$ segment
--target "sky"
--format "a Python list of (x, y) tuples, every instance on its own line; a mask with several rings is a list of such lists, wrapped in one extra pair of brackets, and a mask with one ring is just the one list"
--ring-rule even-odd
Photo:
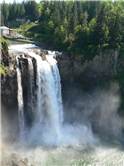
[[(19, 3), (23, 1), (27, 1), (29, 0), (0, 0), (0, 4), (2, 1), (4, 1), (8, 3), (13, 3), (13, 1), (19, 2)], [(36, 2), (40, 2), (42, 0), (35, 0)], [(114, 2), (116, 0), (111, 0)], [(95, 0), (90, 0), (93, 1)]]
[[(13, 3), (13, 1), (19, 2), (19, 3), (23, 1), (27, 1), (25, 0), (0, 0), (0, 2), (3, 1), (7, 2), (8, 3)], [(42, 0), (35, 0), (36, 2), (40, 2)]]

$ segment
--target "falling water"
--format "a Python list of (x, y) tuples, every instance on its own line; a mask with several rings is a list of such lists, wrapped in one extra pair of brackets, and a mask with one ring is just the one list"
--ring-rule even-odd
[[(17, 60), (18, 68), (17, 66), (18, 80), (17, 78), (18, 84), (18, 91), (19, 113), (23, 113), (23, 119), (21, 114), (19, 117), (20, 132), (25, 131), (27, 140), (29, 144), (35, 144), (39, 145), (41, 144), (50, 146), (57, 145), (68, 146), (68, 145), (72, 146), (74, 145), (78, 146), (88, 144), (93, 144), (96, 142), (96, 138), (94, 138), (90, 125), (88, 126), (81, 124), (69, 124), (64, 123), (63, 116), (63, 108), (61, 92), (61, 82), (58, 68), (56, 58), (55, 60), (56, 55), (56, 51), (48, 51), (48, 54), (42, 57), (39, 50), (35, 51), (30, 47), (36, 45), (29, 45), (30, 48), (28, 49), (28, 45), (18, 46), (15, 47), (11, 47), (11, 49), (22, 52), (26, 56), (22, 56)], [(26, 86), (26, 90), (24, 94), (24, 110), (23, 107), (23, 89), (25, 84), (23, 79), (23, 85), (21, 85), (21, 73), (23, 78), (28, 78)], [(28, 67), (24, 66), (22, 74), (19, 67), (20, 60), (27, 59), (23, 61), (23, 65), (28, 65)], [(28, 75), (29, 76), (25, 77), (25, 69), (28, 70)], [(25, 109), (28, 104), (28, 115)], [(21, 92), (21, 96), (20, 98), (19, 92)], [(32, 121), (28, 123), (28, 119)], [(26, 122), (24, 125), (24, 118)], [(87, 139), (86, 137), (87, 132)], [(32, 113), (33, 110), (33, 115)]]
[[(50, 61), (44, 60), (42, 60), (42, 57), (38, 55), (33, 52), (28, 52), (28, 53), (31, 57), (35, 58), (37, 67), (37, 76), (36, 80), (37, 90), (37, 100), (36, 119), (37, 123), (45, 123), (45, 125), (47, 125), (52, 128), (52, 131), (51, 131), (53, 135), (56, 135), (56, 137), (59, 137), (60, 131), (60, 116), (62, 116), (62, 103), (60, 100), (62, 99), (60, 98), (61, 92), (60, 94), (61, 89), (57, 89), (60, 88), (60, 77), (58, 76), (59, 74), (56, 68), (57, 68), (57, 64), (52, 62), (54, 62), (54, 60), (52, 56), (49, 60)], [(56, 80), (57, 79), (59, 80)], [(62, 120), (62, 117), (61, 118)]]
[(25, 127), (24, 120), (24, 109), (23, 98), (23, 94), (22, 83), (21, 72), (19, 64), (19, 60), (17, 56), (16, 60), (17, 64), (16, 72), (17, 70), (17, 82), (18, 90), (17, 94), (18, 106), (18, 115), (19, 125), (20, 135), (20, 139), (23, 139), (24, 133), (24, 127), (25, 129), (24, 125)]
[[(32, 50), (28, 50), (25, 45), (23, 47), (19, 46), (13, 47), (10, 49), (15, 49), (16, 51), (20, 51), (24, 53), (25, 55), (26, 56), (21, 58), (26, 58), (28, 62), (29, 83), (28, 90), (28, 105), (30, 105), (31, 110), (33, 110), (34, 115), (34, 119), (32, 128), (29, 132), (34, 132), (33, 127), (36, 126), (40, 131), (40, 135), (45, 127), (46, 130), (45, 133), (49, 133), (48, 138), (50, 134), (59, 141), (61, 124), (62, 124), (63, 120), (63, 111), (62, 104), (61, 91), (61, 87), (59, 71), (57, 65), (57, 63), (54, 57), (55, 53), (50, 51), (46, 57), (44, 61), (41, 56), (37, 54)], [(26, 127), (26, 124), (24, 124), (24, 113), (23, 92), (23, 88), (21, 82), (21, 72), (19, 66), (19, 60), (17, 57), (17, 72), (18, 92), (18, 102), (19, 122), (21, 136)], [(33, 58), (35, 62), (35, 66), (32, 60)], [(34, 95), (35, 95), (35, 102), (33, 101), (34, 97)], [(34, 68), (35, 70), (37, 72), (34, 72)], [(36, 94), (34, 94), (34, 91), (35, 91)], [(35, 90), (33, 89), (35, 86)]]
[(28, 100), (28, 106), (30, 109), (30, 111), (33, 111), (33, 87), (34, 81), (33, 83), (34, 77), (34, 73), (32, 72), (34, 72), (32, 59), (31, 58), (27, 58), (28, 62), (28, 69), (29, 73), (28, 71), (29, 75), (29, 87)]
[(61, 83), (59, 71), (57, 65), (57, 61), (53, 58), (55, 55), (55, 51), (54, 54), (53, 53), (51, 57), (51, 52), (47, 52), (49, 53), (46, 57), (46, 58), (48, 62), (51, 66), (54, 79), (55, 83), (56, 94), (58, 102), (59, 108), (59, 113), (60, 111), (59, 117), (61, 124), (63, 121), (63, 107), (62, 102), (61, 87)]

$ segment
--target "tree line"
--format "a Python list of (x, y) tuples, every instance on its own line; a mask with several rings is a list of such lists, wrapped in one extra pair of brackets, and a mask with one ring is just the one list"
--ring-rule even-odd
[(96, 52), (106, 48), (115, 49), (120, 49), (124, 44), (124, 1), (75, 1), (48, 1), (42, 0), (39, 4), (32, 0), (28, 0), (30, 1), (25, 1), (21, 3), (14, 2), (13, 4), (2, 3), (1, 8), (3, 21), (2, 22), (7, 25), (9, 21), (14, 20), (17, 18), (25, 18), (26, 20), (30, 20), (30, 22), (36, 22), (37, 20), (37, 25), (31, 24), (33, 26), (29, 26), (27, 35), (34, 37), (34, 39), (41, 41), (45, 41), (53, 46), (58, 49), (71, 53), (82, 54), (82, 55), (89, 54), (86, 58), (92, 58), (89, 56)]
[(38, 20), (39, 14), (38, 4), (34, 1), (25, 1), (24, 3), (24, 1), (21, 3), (16, 3), (16, 1), (15, 1), (12, 3), (5, 3), (3, 0), (3, 3), (1, 5), (1, 24), (4, 25), (9, 25), (7, 24), (11, 21), (13, 21), (18, 18), (19, 19), (25, 18), (27, 20), (29, 19), (31, 21), (35, 21), (37, 18)]

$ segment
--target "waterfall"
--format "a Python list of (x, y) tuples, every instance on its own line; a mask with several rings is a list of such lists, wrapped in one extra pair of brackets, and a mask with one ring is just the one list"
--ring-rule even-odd
[[(18, 100), (18, 107), (19, 121), (20, 135), (23, 135), (26, 128), (26, 122), (25, 124), (26, 118), (24, 112), (26, 111), (24, 105), (28, 105), (28, 112), (27, 116), (33, 115), (34, 116), (31, 128), (29, 132), (34, 132), (37, 130), (33, 130), (34, 126), (38, 125), (37, 129), (40, 129), (40, 135), (42, 132), (42, 130), (46, 129), (45, 134), (49, 134), (48, 135), (49, 138), (52, 134), (53, 139), (59, 140), (60, 135), (61, 125), (63, 121), (63, 111), (62, 104), (61, 89), (61, 85), (59, 71), (57, 66), (57, 62), (55, 59), (55, 52), (53, 52), (49, 51), (48, 54), (45, 59), (43, 58), (42, 60), (42, 56), (30, 49), (30, 50), (21, 47), (18, 49), (26, 55), (19, 58), (17, 56), (17, 74), (18, 92), (17, 96)], [(26, 59), (26, 60), (25, 62), (24, 60), (22, 65), (26, 65), (25, 63), (27, 60), (27, 65), (26, 69), (28, 74), (27, 79), (28, 77), (28, 86), (25, 86), (28, 88), (24, 94), (27, 96), (27, 102), (29, 103), (26, 103), (25, 98), (23, 100), (23, 89), (22, 80), (25, 68), (21, 72), (20, 65), (20, 59)]]
[(59, 117), (61, 124), (63, 121), (63, 107), (62, 102), (61, 87), (61, 83), (59, 71), (57, 65), (57, 61), (52, 57), (56, 56), (55, 55), (55, 51), (54, 53), (54, 56), (53, 55), (53, 53), (51, 57), (51, 53), (50, 51), (47, 57), (46, 55), (46, 58), (48, 62), (51, 66), (54, 79), (55, 85), (56, 94), (58, 102), (59, 108), (59, 113), (60, 111), (59, 116)]
[(62, 103), (60, 95), (61, 95), (60, 91), (61, 91), (60, 81), (59, 71), (56, 69), (58, 69), (54, 59), (53, 57), (47, 58), (46, 60), (42, 60), (42, 57), (38, 55), (33, 52), (28, 52), (28, 54), (36, 60), (37, 72), (36, 82), (37, 88), (37, 102), (36, 115), (36, 119), (37, 123), (44, 123), (50, 127), (52, 128), (54, 134), (58, 136), (59, 136), (60, 130), (60, 123), (61, 125), (60, 119), (64, 119), (60, 116), (62, 116)]
[(33, 111), (33, 86), (34, 82), (33, 84), (34, 80), (34, 70), (33, 63), (31, 58), (27, 58), (28, 62), (28, 69), (29, 73), (28, 71), (29, 75), (28, 78), (29, 76), (29, 86), (28, 99), (28, 106), (30, 110), (30, 112)]
[(22, 139), (24, 135), (24, 127), (25, 129), (24, 125), (25, 127), (24, 118), (24, 110), (23, 95), (22, 80), (21, 76), (21, 72), (19, 64), (19, 59), (17, 56), (16, 60), (17, 64), (16, 72), (17, 70), (17, 85), (18, 89), (17, 93), (18, 107), (18, 117), (19, 125), (20, 135), (20, 139)]
[(16, 59), (17, 63), (17, 85), (18, 89), (17, 93), (18, 105), (18, 114), (20, 134), (21, 138), (29, 144), (33, 145), (43, 145), (52, 146), (57, 145), (68, 146), (68, 145), (72, 146), (76, 144), (76, 146), (80, 146), (80, 144), (84, 145), (85, 144), (95, 143), (96, 140), (93, 135), (90, 125), (89, 126), (78, 124), (69, 124), (64, 123), (63, 116), (63, 108), (61, 92), (61, 81), (57, 64), (55, 57), (57, 52), (52, 51), (48, 51), (48, 53), (42, 56), (40, 50), (34, 50), (30, 48), (15, 46), (17, 47), (13, 47), (15, 50), (21, 52), (20, 56), (18, 55)]

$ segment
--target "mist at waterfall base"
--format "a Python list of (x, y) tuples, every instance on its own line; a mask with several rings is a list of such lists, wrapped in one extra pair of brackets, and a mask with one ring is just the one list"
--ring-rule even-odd
[(15, 144), (31, 146), (61, 147), (73, 147), (86, 148), (90, 146), (92, 147), (100, 143), (98, 136), (93, 132), (93, 128), (98, 131), (107, 135), (120, 139), (122, 132), (122, 122), (117, 113), (120, 102), (118, 86), (113, 84), (109, 89), (105, 90), (96, 90), (90, 96), (83, 94), (79, 94), (78, 91), (71, 90), (64, 105), (62, 104), (61, 89), (61, 82), (59, 72), (55, 58), (55, 52), (49, 52), (44, 61), (41, 56), (32, 49), (32, 45), (31, 47), (23, 45), (22, 47), (18, 46), (11, 48), (17, 51), (21, 51), (24, 55), (23, 59), (27, 59), (29, 67), (30, 73), (30, 80), (34, 80), (34, 75), (31, 73), (34, 67), (30, 60), (35, 59), (37, 75), (35, 84), (34, 81), (31, 81), (29, 87), (30, 91), (30, 95), (27, 101), (30, 100), (30, 104), (34, 117), (31, 127), (26, 127), (26, 119), (24, 113), (23, 87), (21, 84), (21, 73), (22, 75), (21, 67), (22, 69), (21, 62), (18, 66), (18, 63), (21, 57), (17, 57), (17, 61), (18, 93), (18, 101), (19, 137)]
[[(28, 135), (29, 137), (29, 141), (30, 145), (42, 145), (64, 147), (69, 147), (69, 146), (77, 148), (85, 149), (85, 148), (97, 146), (100, 142), (98, 135), (107, 139), (107, 138), (119, 140), (123, 140), (122, 131), (123, 122), (121, 118), (118, 116), (117, 111), (119, 106), (120, 100), (118, 92), (118, 87), (115, 86), (117, 85), (112, 85), (112, 87), (107, 91), (98, 90), (98, 91), (93, 93), (90, 97), (86, 95), (77, 95), (72, 91), (72, 95), (68, 95), (70, 96), (66, 102), (64, 109), (64, 123), (61, 125), (60, 130), (58, 137), (54, 134), (52, 129), (51, 127), (36, 123), (31, 130), (30, 134)], [(73, 94), (75, 97), (72, 99)]]
[(65, 119), (71, 123), (77, 123), (75, 122), (83, 123), (88, 126), (91, 126), (93, 133), (97, 133), (97, 137), (100, 136), (106, 139), (110, 139), (114, 140), (115, 139), (119, 140), (123, 140), (123, 136), (122, 131), (124, 125), (123, 120), (118, 114), (118, 110), (120, 105), (120, 99), (119, 88), (117, 83), (112, 83), (109, 87), (100, 89), (101, 88), (98, 88), (89, 93), (88, 91), (88, 93), (84, 91), (84, 92), (76, 88), (72, 89), (72, 87), (67, 94), (68, 101), (66, 99), (65, 106), (66, 115)]

